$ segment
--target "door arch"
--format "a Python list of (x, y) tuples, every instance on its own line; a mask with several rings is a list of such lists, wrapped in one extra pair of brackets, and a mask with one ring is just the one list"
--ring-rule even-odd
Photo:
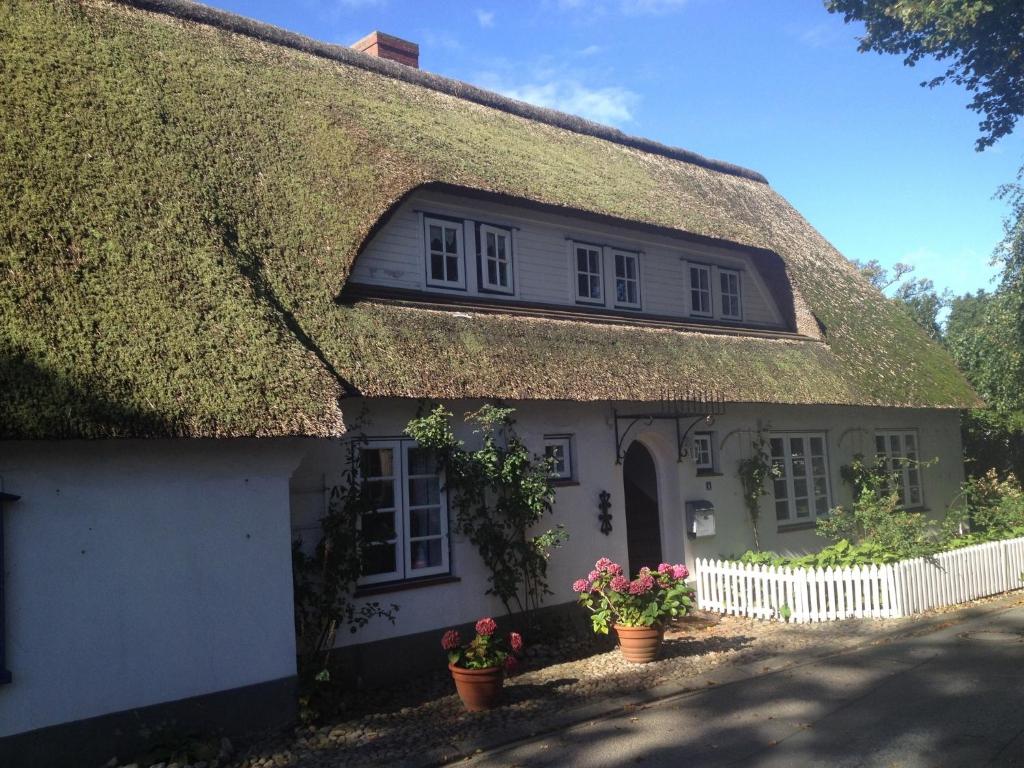
[(654, 459), (649, 450), (640, 441), (634, 441), (627, 450), (623, 462), (624, 505), (626, 522), (629, 575), (634, 576), (640, 567), (647, 566), (654, 570), (662, 560), (661, 531), (659, 510), (657, 470)]

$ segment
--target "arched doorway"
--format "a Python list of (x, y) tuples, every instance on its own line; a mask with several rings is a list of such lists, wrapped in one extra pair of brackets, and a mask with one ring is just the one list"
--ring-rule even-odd
[(634, 576), (641, 566), (656, 568), (662, 559), (657, 483), (657, 473), (654, 460), (647, 448), (635, 440), (625, 454), (623, 466), (624, 503), (626, 520), (629, 569), (630, 576)]

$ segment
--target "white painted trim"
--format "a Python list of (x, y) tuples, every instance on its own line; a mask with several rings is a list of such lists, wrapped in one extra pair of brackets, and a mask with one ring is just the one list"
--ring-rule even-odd
[[(720, 315), (722, 319), (742, 322), (744, 313), (742, 282), (741, 271), (718, 266), (716, 268), (717, 286), (720, 296), (719, 301)], [(725, 314), (725, 292), (722, 287), (722, 275), (734, 275), (736, 280), (736, 294), (738, 314)]]
[[(425, 254), (424, 273), (427, 287), (450, 289), (465, 291), (467, 287), (467, 268), (465, 226), (465, 222), (456, 222), (446, 219), (428, 216), (424, 216), (424, 225), (422, 233), (424, 240), (424, 250)], [(456, 244), (458, 260), (459, 281), (437, 280), (431, 277), (431, 266), (432, 254), (429, 244), (429, 227), (435, 225), (454, 230), (456, 234)]]
[[(494, 292), (515, 295), (515, 281), (513, 269), (515, 258), (513, 246), (512, 230), (498, 227), (493, 225), (481, 223), (479, 227), (479, 241), (478, 254), (480, 274), (479, 286), (487, 292)], [(506, 239), (507, 259), (507, 268), (506, 273), (509, 285), (503, 286), (497, 283), (490, 283), (488, 276), (488, 258), (486, 244), (486, 238), (489, 233), (494, 235), (496, 239), (500, 237)]]
[[(686, 305), (689, 314), (694, 317), (713, 318), (715, 311), (713, 272), (712, 265), (699, 262), (686, 261), (686, 284), (687, 288)], [(708, 291), (709, 311), (697, 310), (694, 305), (693, 296), (694, 292), (693, 275), (693, 270), (701, 270), (707, 274), (708, 282)]]
[[(574, 299), (576, 303), (598, 306), (605, 306), (605, 296), (607, 292), (607, 272), (605, 261), (604, 247), (591, 243), (579, 241), (571, 241), (571, 252), (570, 270), (572, 282)], [(585, 274), (592, 277), (594, 273), (589, 271), (590, 252), (596, 252), (600, 279), (599, 283), (602, 295), (599, 299), (581, 296), (578, 281), (579, 275), (577, 259), (577, 251), (580, 247), (587, 250), (588, 270)]]
[[(616, 308), (620, 308), (642, 310), (643, 302), (643, 291), (640, 252), (613, 248), (610, 251), (610, 272), (612, 283), (612, 290), (611, 294)], [(617, 274), (617, 259), (620, 255), (628, 259), (632, 259), (635, 263), (637, 302), (618, 301), (617, 285), (619, 278)]]

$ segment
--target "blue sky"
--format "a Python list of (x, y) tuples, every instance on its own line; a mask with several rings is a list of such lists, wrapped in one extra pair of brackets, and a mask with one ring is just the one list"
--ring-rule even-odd
[(206, 0), (212, 4), (330, 42), (348, 45), (374, 28), (420, 43), (421, 68), (614, 125), (626, 131), (757, 169), (849, 258), (912, 263), (919, 275), (957, 293), (991, 287), (990, 255), (1001, 235), (1006, 206), (992, 197), (1000, 184), (1012, 181), (1024, 158), (1024, 128), (982, 153), (974, 152), (979, 116), (965, 108), (969, 94), (953, 85), (927, 90), (918, 83), (940, 71), (935, 63), (908, 69), (898, 57), (857, 53), (855, 38), (860, 29), (825, 11), (820, 0), (540, 0), (536, 2), (437, 2), (398, 0)]

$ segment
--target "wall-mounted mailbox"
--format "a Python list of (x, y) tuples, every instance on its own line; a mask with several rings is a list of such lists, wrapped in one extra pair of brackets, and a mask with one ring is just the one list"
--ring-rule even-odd
[(687, 535), (691, 538), (715, 536), (715, 510), (713, 504), (706, 500), (686, 501), (686, 523)]

